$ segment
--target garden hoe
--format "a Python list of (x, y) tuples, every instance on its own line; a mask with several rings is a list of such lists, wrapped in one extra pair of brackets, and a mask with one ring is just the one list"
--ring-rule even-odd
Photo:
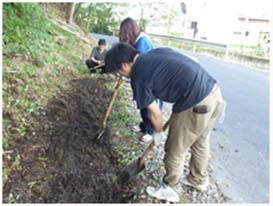
[[(144, 171), (145, 166), (144, 157), (151, 151), (154, 146), (154, 142), (153, 140), (147, 148), (146, 148), (141, 157), (140, 157), (136, 160), (135, 160), (121, 170), (117, 179), (118, 184), (123, 185), (127, 184), (129, 182), (135, 178), (143, 169)], [(167, 121), (163, 127), (163, 131), (167, 131), (166, 130), (169, 124), (169, 121)]]
[(120, 77), (117, 82), (113, 93), (112, 96), (111, 100), (104, 117), (103, 120), (102, 125), (98, 133), (95, 138), (95, 141), (99, 141), (99, 140), (103, 135), (105, 131), (107, 121), (109, 116), (112, 109), (112, 107), (117, 95), (119, 87), (120, 87), (123, 81), (121, 77)]
[(98, 65), (93, 67), (89, 69), (90, 72), (94, 71), (98, 69), (102, 69), (105, 65), (106, 64), (100, 64)]

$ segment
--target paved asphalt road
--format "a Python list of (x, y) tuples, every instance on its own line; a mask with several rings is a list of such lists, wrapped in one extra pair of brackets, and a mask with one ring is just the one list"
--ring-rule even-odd
[(259, 72), (237, 64), (228, 63), (201, 55), (196, 56), (201, 65), (212, 75), (216, 78), (222, 90), (223, 95), (227, 103), (225, 123), (216, 125), (216, 130), (212, 135), (211, 141), (212, 159), (214, 175), (219, 179), (222, 191), (227, 195), (237, 202), (244, 203), (269, 203), (269, 73)]
[[(210, 74), (216, 78), (222, 90), (223, 95), (227, 103), (226, 116), (224, 124), (216, 123), (214, 131), (211, 138), (211, 164), (213, 168), (213, 179), (217, 180), (222, 191), (235, 202), (240, 203), (269, 203), (269, 73), (260, 72), (240, 65), (227, 62), (203, 55), (194, 54), (181, 51), (197, 58), (199, 62)], [(97, 35), (92, 35), (96, 38), (106, 38), (108, 43), (112, 44), (118, 40), (116, 37), (112, 37)]]

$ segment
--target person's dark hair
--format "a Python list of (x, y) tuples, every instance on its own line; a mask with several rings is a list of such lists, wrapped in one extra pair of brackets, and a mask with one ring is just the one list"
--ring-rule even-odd
[(123, 42), (128, 43), (133, 46), (135, 46), (135, 42), (137, 38), (140, 34), (141, 33), (141, 29), (140, 28), (136, 22), (136, 21), (131, 18), (128, 17), (121, 22), (119, 32), (119, 38), (120, 42)]
[(106, 45), (106, 40), (104, 39), (99, 39), (98, 44), (99, 45)]
[(122, 68), (122, 63), (129, 63), (133, 61), (136, 54), (137, 55), (139, 53), (135, 48), (130, 45), (126, 43), (117, 43), (119, 44), (115, 44), (106, 54), (105, 61), (105, 65), (104, 72), (108, 73), (109, 72), (115, 72)]

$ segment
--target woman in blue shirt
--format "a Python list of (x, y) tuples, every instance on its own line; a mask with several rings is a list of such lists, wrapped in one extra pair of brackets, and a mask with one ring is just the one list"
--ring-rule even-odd
[[(148, 35), (141, 31), (141, 30), (137, 23), (133, 19), (128, 17), (121, 22), (119, 33), (119, 38), (120, 42), (128, 43), (135, 47), (140, 53), (145, 53), (153, 49), (154, 47)], [(144, 142), (148, 142), (152, 140), (152, 134), (154, 133), (154, 129), (150, 119), (150, 116), (148, 111), (147, 108), (140, 110), (141, 118), (142, 118), (142, 122), (140, 122), (139, 127), (134, 125), (133, 130), (136, 131), (142, 130), (141, 131), (144, 135), (142, 136), (140, 140)], [(158, 99), (157, 102), (160, 109), (162, 109), (163, 105), (162, 101)]]

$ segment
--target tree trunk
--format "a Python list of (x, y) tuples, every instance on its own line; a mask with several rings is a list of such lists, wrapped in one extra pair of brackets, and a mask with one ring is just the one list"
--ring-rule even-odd
[(74, 18), (77, 16), (81, 7), (81, 5), (84, 3), (76, 3), (75, 6), (73, 17)]
[(75, 3), (67, 3), (67, 13), (66, 11), (67, 17), (67, 23), (70, 24), (73, 22), (73, 15), (75, 7)]

